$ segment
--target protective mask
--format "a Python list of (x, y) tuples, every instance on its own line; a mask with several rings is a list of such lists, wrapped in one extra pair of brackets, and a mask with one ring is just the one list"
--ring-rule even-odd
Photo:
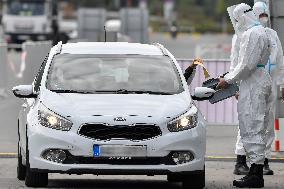
[(259, 20), (262, 25), (264, 26), (268, 23), (269, 19), (268, 17), (261, 17)]

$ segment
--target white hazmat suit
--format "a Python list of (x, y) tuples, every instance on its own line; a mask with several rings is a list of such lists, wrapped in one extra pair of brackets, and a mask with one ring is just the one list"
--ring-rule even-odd
[[(238, 63), (238, 59), (240, 47), (240, 40), (238, 36), (238, 35), (235, 34), (232, 39), (232, 47), (230, 61), (231, 59), (230, 71), (233, 71), (235, 67), (236, 67)], [(245, 156), (246, 154), (245, 149), (244, 149), (242, 141), (241, 142), (240, 130), (238, 129), (237, 141), (236, 143), (235, 154), (238, 155)]]
[[(271, 46), (271, 54), (268, 63), (266, 67), (267, 71), (269, 72), (272, 79), (272, 96), (273, 100), (272, 105), (272, 109), (269, 116), (267, 130), (266, 132), (267, 136), (267, 141), (265, 151), (265, 157), (269, 159), (271, 156), (271, 147), (273, 143), (275, 137), (274, 126), (274, 122), (276, 106), (277, 98), (277, 94), (279, 87), (284, 88), (284, 71), (283, 52), (281, 43), (278, 37), (277, 32), (267, 27), (265, 29), (265, 30), (270, 40)], [(261, 14), (267, 14), (269, 18), (269, 12), (268, 8), (266, 4), (262, 2), (258, 2), (254, 4), (253, 10), (258, 19)], [(238, 134), (235, 153), (238, 155), (245, 155), (244, 147), (240, 135), (240, 131)], [(269, 20), (265, 19), (260, 19), (260, 22), (265, 28), (268, 24)]]
[(241, 4), (234, 9), (233, 15), (236, 20), (236, 28), (238, 32), (237, 34), (240, 41), (240, 48), (235, 68), (228, 73), (224, 78), (227, 83), (239, 82), (240, 89), (240, 93), (238, 105), (238, 112), (240, 133), (245, 150), (250, 159), (250, 164), (264, 164), (265, 155), (264, 153), (267, 139), (265, 133), (269, 116), (269, 112), (271, 111), (272, 103), (271, 86), (272, 82), (268, 72), (264, 68), (268, 61), (271, 50), (270, 49), (270, 42), (265, 31), (264, 27), (261, 26), (256, 17), (249, 6), (245, 4)]

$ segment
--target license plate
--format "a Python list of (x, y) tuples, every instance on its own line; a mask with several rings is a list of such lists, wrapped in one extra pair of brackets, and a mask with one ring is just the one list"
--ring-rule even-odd
[(147, 148), (146, 146), (142, 146), (136, 145), (135, 146), (129, 145), (94, 145), (93, 147), (93, 151), (94, 157), (146, 157), (147, 155)]

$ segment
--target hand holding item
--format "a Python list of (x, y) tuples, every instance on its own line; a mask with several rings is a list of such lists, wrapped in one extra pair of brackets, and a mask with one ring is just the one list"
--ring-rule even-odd
[(205, 68), (203, 60), (201, 58), (198, 58), (194, 59), (191, 65), (189, 66), (194, 69), (198, 66), (201, 66), (203, 70), (203, 72), (205, 79), (211, 78), (210, 77), (209, 71)]
[(194, 59), (191, 65), (192, 68), (195, 68), (199, 65), (203, 65), (203, 60), (201, 58), (197, 58), (195, 59)]
[(216, 88), (219, 89), (223, 89), (227, 88), (229, 84), (226, 82), (224, 78), (220, 78), (219, 81), (219, 83)]

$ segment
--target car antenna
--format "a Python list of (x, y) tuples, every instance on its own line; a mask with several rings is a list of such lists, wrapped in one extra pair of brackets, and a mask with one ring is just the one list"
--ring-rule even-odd
[(106, 38), (107, 33), (106, 30), (106, 26), (104, 26), (105, 39), (105, 42), (107, 42), (107, 36)]

